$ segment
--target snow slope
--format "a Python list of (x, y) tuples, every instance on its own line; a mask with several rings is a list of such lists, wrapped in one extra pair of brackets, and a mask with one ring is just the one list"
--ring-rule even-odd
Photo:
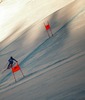
[[(3, 74), (0, 73), (0, 100), (28, 100), (84, 100), (85, 98), (85, 62), (84, 64), (85, 58), (85, 28), (84, 30), (85, 24), (85, 1), (76, 0), (76, 1), (70, 4), (50, 15), (41, 21), (40, 20), (35, 23), (28, 28), (22, 31), (22, 34), (10, 43), (8, 40), (11, 40), (15, 34), (12, 35), (1, 44), (0, 56), (0, 64), (1, 66), (5, 66), (6, 65), (1, 63), (1, 62), (6, 60), (11, 55), (18, 59), (21, 67), (26, 77), (24, 79), (20, 78), (22, 77), (20, 72), (16, 72), (17, 81), (19, 82), (15, 83), (14, 82), (13, 77), (11, 72), (10, 70)], [(52, 29), (53, 35), (53, 37), (49, 38), (43, 24), (45, 21), (45, 24), (48, 20), (50, 24)], [(5, 44), (8, 43), (8, 45)]]
[[(17, 33), (15, 38), (12, 39), (12, 40), (19, 36), (23, 30), (31, 25), (38, 20), (42, 20), (44, 18), (57, 10), (59, 10), (61, 8), (74, 1), (74, 0), (49, 0), (51, 1), (47, 0), (2, 0), (2, 2), (0, 4), (0, 42), (1, 42), (5, 39), (10, 35), (14, 33)], [(14, 31), (17, 30), (19, 31)]]

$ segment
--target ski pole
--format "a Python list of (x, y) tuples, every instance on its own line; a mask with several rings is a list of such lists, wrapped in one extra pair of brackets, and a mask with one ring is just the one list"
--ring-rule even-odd
[(2, 68), (4, 69), (8, 64), (7, 62), (6, 65)]
[(2, 71), (2, 75), (6, 70), (8, 69), (6, 69)]

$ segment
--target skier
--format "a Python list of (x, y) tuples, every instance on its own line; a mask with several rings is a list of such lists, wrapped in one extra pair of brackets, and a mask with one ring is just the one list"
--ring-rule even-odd
[(14, 62), (19, 62), (11, 56), (9, 60), (8, 61), (9, 63), (7, 69), (9, 69), (13, 67)]
[(7, 67), (3, 72), (2, 70), (2, 73), (6, 71), (8, 69), (12, 68), (14, 64), (14, 62), (19, 62), (11, 56), (9, 60), (8, 61), (9, 63)]
[[(2, 73), (6, 71), (6, 70), (11, 68), (12, 69), (12, 73), (14, 77), (16, 83), (16, 78), (14, 73), (18, 71), (21, 71), (22, 76), (25, 77), (19, 65), (18, 66), (18, 61), (11, 56), (9, 60), (8, 61), (9, 63), (7, 67), (3, 72), (2, 70)], [(15, 63), (16, 61), (16, 65)]]

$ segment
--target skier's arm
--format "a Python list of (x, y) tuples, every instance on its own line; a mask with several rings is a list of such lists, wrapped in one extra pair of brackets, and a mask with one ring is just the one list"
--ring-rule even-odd
[(13, 58), (14, 61), (19, 62), (17, 60)]

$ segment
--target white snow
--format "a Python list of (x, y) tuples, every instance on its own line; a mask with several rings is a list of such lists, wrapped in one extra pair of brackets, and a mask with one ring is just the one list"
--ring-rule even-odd
[[(16, 29), (13, 34), (2, 42), (1, 41), (0, 48), (0, 70), (2, 70), (6, 63), (1, 63), (3, 62), (7, 62), (8, 58), (12, 56), (18, 60), (20, 65), (23, 72), (26, 77), (25, 78), (21, 78), (22, 76), (20, 72), (15, 73), (17, 79), (17, 83), (15, 83), (12, 74), (10, 70), (5, 72), (4, 74), (0, 74), (0, 100), (52, 100), (84, 100), (85, 98), (85, 62), (85, 22), (85, 1), (83, 0), (77, 0), (62, 8), (63, 9), (58, 10), (58, 8), (55, 9), (56, 5), (54, 1), (50, 1), (49, 3), (55, 5), (48, 6), (51, 10), (52, 6), (53, 6), (55, 10), (51, 11), (49, 10), (47, 15), (41, 11), (42, 14), (38, 14), (42, 17), (36, 17), (36, 19), (28, 23), (28, 20), (27, 22), (23, 24), (24, 28), (21, 25), (17, 27), (21, 30)], [(48, 20), (50, 24), (52, 29), (53, 35), (53, 37), (49, 38), (46, 31), (43, 23), (47, 23)], [(40, 1), (39, 2), (39, 6), (42, 2), (43, 5), (38, 7), (40, 8), (38, 9), (42, 8), (48, 4), (44, 2), (46, 1), (44, 0)], [(30, 4), (36, 0), (32, 0)], [(38, 2), (35, 4), (38, 5)], [(27, 2), (23, 3), (26, 4)], [(5, 3), (4, 1), (3, 4)]]

